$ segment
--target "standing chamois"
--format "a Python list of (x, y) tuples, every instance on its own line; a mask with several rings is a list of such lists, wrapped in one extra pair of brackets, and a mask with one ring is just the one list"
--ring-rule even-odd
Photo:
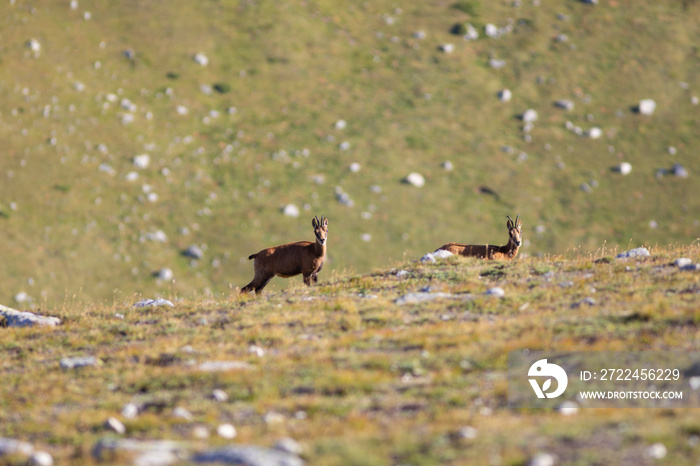
[(522, 235), (521, 231), (522, 225), (518, 215), (515, 222), (508, 216), (507, 226), (509, 235), (509, 240), (507, 244), (503, 246), (487, 245), (473, 245), (453, 243), (449, 243), (442, 246), (437, 250), (445, 250), (457, 255), (461, 255), (471, 257), (477, 257), (492, 260), (510, 260), (515, 258), (522, 243)]
[(254, 259), (254, 279), (242, 289), (241, 294), (254, 290), (256, 294), (260, 294), (262, 290), (275, 275), (284, 278), (288, 278), (302, 273), (304, 282), (308, 286), (317, 282), (317, 275), (321, 270), (325, 260), (328, 229), (328, 220), (323, 215), (320, 221), (316, 216), (312, 221), (316, 242), (304, 241), (290, 243), (264, 249), (257, 253), (250, 255), (248, 259)]

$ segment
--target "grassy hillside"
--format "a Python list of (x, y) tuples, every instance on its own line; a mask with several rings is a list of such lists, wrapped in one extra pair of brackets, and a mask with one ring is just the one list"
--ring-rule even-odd
[[(700, 458), (697, 439), (700, 425), (695, 409), (580, 408), (577, 414), (568, 416), (551, 409), (512, 409), (508, 407), (507, 352), (521, 349), (568, 351), (696, 350), (700, 342), (697, 323), (699, 272), (681, 270), (672, 263), (679, 257), (698, 257), (698, 243), (690, 247), (651, 248), (651, 258), (621, 261), (606, 253), (592, 256), (529, 258), (502, 264), (454, 257), (434, 264), (404, 263), (394, 269), (384, 268), (362, 275), (337, 275), (311, 289), (298, 285), (256, 300), (247, 298), (182, 300), (172, 307), (132, 308), (130, 300), (107, 306), (72, 303), (53, 313), (64, 320), (57, 328), (3, 329), (0, 350), (5, 356), (0, 394), (0, 436), (21, 440), (50, 453), (58, 463), (91, 463), (93, 447), (105, 439), (169, 440), (185, 459), (194, 453), (233, 444), (272, 445), (283, 437), (291, 437), (303, 445), (303, 458), (313, 465), (456, 464), (526, 464), (538, 454), (554, 455), (557, 464), (696, 464)], [(458, 297), (416, 304), (401, 304), (398, 298), (426, 287)], [(95, 365), (74, 369), (59, 367), (64, 358), (96, 357)], [(216, 435), (217, 426), (231, 422), (239, 433), (233, 441)], [(135, 454), (120, 450), (103, 453), (103, 460), (128, 462)], [(120, 435), (104, 425), (111, 416), (122, 421), (127, 431)], [(487, 297), (486, 290), (498, 286), (506, 292), (504, 298)], [(207, 370), (213, 360), (233, 365), (227, 370)], [(24, 455), (1, 460), (26, 465)], [(212, 400), (213, 391), (222, 390), (229, 398)], [(123, 408), (131, 404), (135, 409), (130, 418)], [(658, 462), (658, 450), (665, 448), (665, 456)]]
[[(150, 2), (63, 2), (18, 0), (1, 5), (0, 129), (5, 155), (0, 158), (1, 302), (23, 291), (33, 300), (24, 306), (56, 307), (72, 297), (110, 303), (135, 293), (191, 296), (203, 292), (219, 293), (246, 283), (252, 272), (246, 257), (266, 245), (311, 238), (310, 218), (325, 213), (331, 223), (327, 277), (335, 270), (365, 271), (427, 252), (448, 241), (505, 243), (505, 215), (520, 214), (525, 226), (527, 256), (623, 245), (688, 244), (698, 236), (700, 205), (698, 107), (691, 99), (700, 95), (698, 48), (700, 8), (697, 2), (603, 1), (594, 6), (575, 1), (523, 2), (268, 1)], [(481, 37), (469, 42), (449, 31), (463, 23), (473, 24)], [(600, 139), (584, 138), (565, 128), (568, 121), (584, 130), (601, 127)], [(631, 109), (645, 98), (655, 99), (658, 109), (649, 117)], [(655, 175), (679, 162), (691, 175), (687, 178)], [(424, 188), (416, 188), (401, 181), (413, 170), (427, 178)], [(193, 243), (204, 248), (204, 256), (195, 262), (180, 253)], [(529, 134), (519, 116), (530, 107), (539, 113)], [(624, 177), (611, 170), (623, 160), (632, 163), (632, 173)], [(281, 209), (290, 202), (302, 210), (298, 219), (284, 216)], [(173, 270), (174, 280), (159, 280), (153, 274), (164, 267)], [(484, 26), (493, 24), (504, 33), (495, 39), (484, 35)], [(503, 87), (512, 90), (512, 101), (502, 103), (496, 95)], [(570, 99), (575, 108), (567, 111), (553, 105), (559, 99)], [(146, 168), (134, 167), (134, 156), (149, 155)], [(337, 190), (348, 194), (354, 206), (337, 201)], [(163, 242), (148, 239), (159, 230), (168, 238)], [(452, 54), (439, 50), (446, 42), (455, 44)], [(199, 52), (208, 60), (205, 67), (193, 59)], [(490, 59), (504, 60), (503, 68), (492, 68)]]

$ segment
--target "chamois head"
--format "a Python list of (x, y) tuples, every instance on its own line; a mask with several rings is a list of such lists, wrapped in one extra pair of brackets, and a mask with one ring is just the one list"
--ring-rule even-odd
[(315, 236), (318, 243), (323, 246), (327, 242), (328, 226), (328, 219), (322, 216), (320, 221), (316, 215), (312, 221), (312, 225), (314, 229)]
[(520, 247), (522, 243), (522, 235), (521, 231), (522, 223), (519, 219), (519, 215), (518, 215), (515, 222), (507, 215), (507, 227), (509, 232), (510, 242), (517, 247)]

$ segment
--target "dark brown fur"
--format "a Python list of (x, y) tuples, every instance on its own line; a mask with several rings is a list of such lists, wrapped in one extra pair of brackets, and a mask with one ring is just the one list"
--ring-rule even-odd
[(511, 260), (515, 258), (522, 243), (522, 232), (521, 234), (522, 223), (517, 215), (515, 223), (509, 216), (507, 226), (509, 234), (509, 240), (507, 244), (503, 246), (489, 245), (473, 245), (454, 243), (447, 243), (436, 250), (445, 250), (457, 255), (482, 258), (492, 260)]
[(303, 275), (304, 282), (308, 287), (313, 283), (317, 283), (317, 275), (321, 270), (325, 261), (328, 226), (328, 220), (322, 216), (320, 221), (315, 217), (312, 221), (317, 242), (304, 241), (289, 243), (265, 249), (255, 254), (250, 255), (248, 259), (254, 259), (254, 279), (242, 289), (241, 294), (254, 290), (258, 295), (274, 276), (288, 278), (299, 274)]

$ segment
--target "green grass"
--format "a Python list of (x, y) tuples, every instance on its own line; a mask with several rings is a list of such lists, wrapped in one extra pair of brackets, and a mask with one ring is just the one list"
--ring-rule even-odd
[[(266, 246), (310, 238), (309, 218), (324, 213), (332, 222), (327, 272), (361, 271), (417, 257), (445, 242), (499, 243), (505, 241), (504, 216), (521, 214), (526, 244), (521, 253), (533, 256), (627, 245), (688, 243), (697, 237), (698, 185), (698, 112), (689, 99), (699, 93), (697, 49), (700, 8), (693, 2), (636, 2), (633, 9), (623, 1), (594, 6), (576, 2), (512, 5), (477, 1), (402, 5), (386, 2), (292, 2), (186, 2), (80, 5), (77, 11), (47, 1), (4, 6), (0, 80), (0, 124), (6, 156), (0, 160), (0, 222), (3, 232), (0, 301), (8, 303), (21, 290), (31, 295), (34, 306), (55, 308), (76, 298), (108, 304), (134, 294), (195, 296), (201, 292), (223, 293), (247, 283), (252, 272), (246, 256)], [(513, 25), (512, 32), (500, 38), (466, 42), (449, 31), (457, 23)], [(601, 140), (582, 139), (563, 128), (567, 119), (585, 130), (596, 124), (605, 131)], [(519, 115), (530, 106), (539, 112), (530, 143), (524, 141)], [(688, 179), (655, 178), (656, 171), (681, 162), (692, 176)], [(179, 253), (190, 244), (207, 244), (205, 258), (193, 265)], [(655, 98), (659, 107), (651, 118), (630, 111), (641, 98)], [(428, 185), (418, 190), (400, 182), (412, 170), (424, 174)], [(169, 238), (165, 244), (138, 241), (144, 234), (161, 228)], [(308, 207), (297, 220), (282, 216), (281, 207), (288, 203)], [(174, 283), (161, 283), (151, 275), (164, 266), (175, 271)], [(123, 98), (135, 104), (134, 122), (123, 126)], [(132, 166), (133, 155), (149, 153), (152, 165), (140, 171)], [(337, 185), (350, 195), (356, 206), (347, 208), (334, 199)], [(623, 160), (633, 163), (633, 172), (625, 178), (609, 170)], [(573, 100), (576, 108), (568, 113), (552, 105), (560, 97)], [(503, 86), (513, 90), (513, 101), (503, 104), (495, 96)], [(495, 71), (488, 66), (490, 56), (505, 60), (508, 66)], [(43, 46), (37, 57), (24, 45), (32, 37)], [(198, 52), (206, 53), (210, 64), (203, 68), (191, 59)], [(599, 184), (589, 195), (578, 188), (594, 179)], [(145, 201), (144, 184), (159, 196), (156, 202)], [(439, 44), (455, 42), (455, 53), (440, 53)], [(332, 126), (341, 117), (349, 123), (343, 131)], [(353, 161), (362, 164), (358, 175), (348, 169)], [(129, 171), (139, 171), (136, 182), (124, 179)], [(445, 159), (454, 163), (453, 172), (440, 167)], [(114, 176), (98, 170), (100, 164), (111, 166)], [(181, 105), (189, 109), (185, 116), (174, 112)], [(337, 148), (344, 140), (351, 144), (346, 152)], [(425, 31), (426, 39), (415, 39), (415, 31)], [(551, 40), (563, 32), (569, 42)], [(133, 61), (122, 53), (133, 49)], [(323, 174), (323, 185), (311, 180)], [(482, 194), (484, 186), (497, 195)]]
[[(0, 423), (3, 435), (25, 440), (51, 452), (58, 461), (89, 461), (90, 449), (99, 439), (113, 435), (102, 426), (109, 416), (121, 418), (120, 409), (130, 401), (145, 407), (136, 419), (124, 419), (128, 438), (183, 440), (195, 450), (226, 443), (213, 433), (219, 423), (234, 422), (239, 434), (234, 443), (270, 445), (283, 436), (291, 436), (305, 445), (304, 456), (310, 464), (451, 464), (481, 463), (495, 457), (508, 464), (522, 464), (541, 449), (555, 453), (563, 463), (582, 464), (592, 461), (619, 463), (636, 457), (646, 462), (645, 448), (661, 440), (668, 449), (667, 461), (678, 464), (698, 461), (700, 453), (686, 443), (698, 427), (693, 409), (582, 409), (571, 418), (546, 410), (515, 410), (507, 407), (507, 352), (515, 350), (695, 350), (700, 342), (697, 330), (698, 276), (671, 265), (677, 257), (698, 257), (698, 243), (689, 246), (651, 247), (651, 258), (621, 262), (600, 254), (527, 258), (497, 265), (479, 260), (454, 258), (434, 264), (406, 263), (399, 265), (410, 272), (406, 278), (395, 278), (396, 269), (379, 269), (364, 275), (338, 275), (310, 289), (294, 282), (287, 291), (267, 293), (256, 299), (231, 294), (178, 300), (174, 308), (133, 309), (129, 299), (108, 306), (73, 303), (54, 312), (65, 321), (59, 328), (4, 329), (0, 351), (6, 355), (0, 392)], [(395, 298), (428, 285), (447, 292), (472, 294), (472, 301), (444, 300), (416, 305), (396, 305)], [(197, 370), (199, 363), (214, 360), (247, 362), (252, 368), (211, 373)], [(59, 367), (60, 358), (94, 354), (100, 366), (66, 371)], [(507, 290), (504, 299), (488, 298), (482, 294), (495, 285)], [(466, 425), (478, 429), (477, 439), (462, 439), (457, 432)], [(223, 389), (231, 398), (219, 404), (209, 397), (214, 389)], [(172, 416), (174, 407), (184, 407), (194, 415), (191, 421)], [(204, 426), (213, 434), (208, 440), (194, 440), (196, 426)], [(597, 305), (571, 307), (585, 296), (594, 296)], [(270, 424), (264, 420), (269, 412), (281, 413), (283, 421)], [(266, 352), (261, 358), (248, 351), (250, 345), (260, 346)]]

